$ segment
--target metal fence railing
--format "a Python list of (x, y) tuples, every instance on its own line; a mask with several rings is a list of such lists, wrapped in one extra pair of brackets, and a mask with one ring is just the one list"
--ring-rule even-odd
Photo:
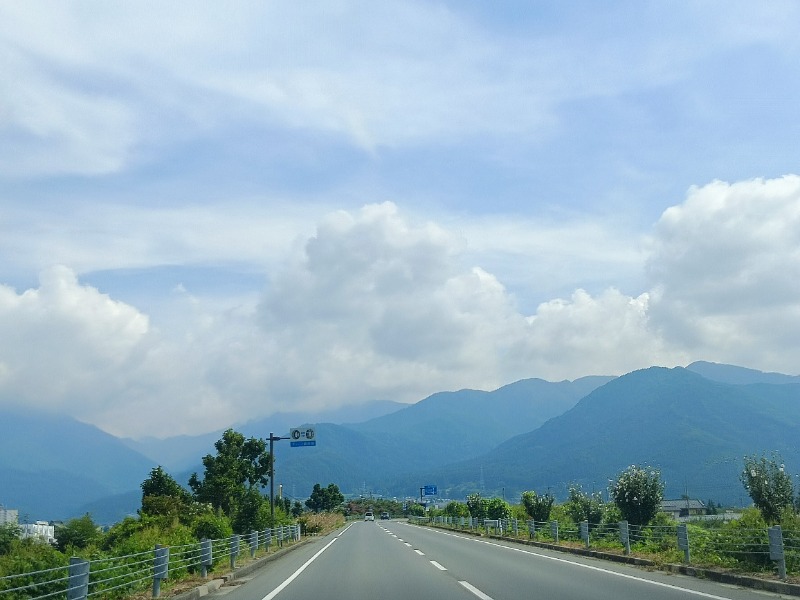
[(43, 600), (49, 598), (60, 600), (85, 600), (89, 598), (117, 599), (152, 586), (154, 599), (160, 595), (161, 582), (170, 575), (174, 577), (188, 573), (198, 573), (205, 577), (213, 565), (229, 559), (231, 568), (235, 568), (237, 558), (244, 552), (249, 552), (252, 558), (260, 548), (268, 552), (272, 546), (281, 547), (286, 543), (301, 540), (301, 528), (298, 523), (214, 540), (203, 540), (199, 542), (180, 546), (164, 547), (157, 544), (153, 550), (126, 555), (88, 559), (76, 557), (69, 558), (69, 564), (48, 569), (0, 576), (0, 600)]
[(480, 519), (469, 517), (439, 517), (409, 517), (410, 522), (477, 532), (514, 539), (526, 539), (565, 545), (581, 544), (587, 548), (602, 549), (630, 554), (666, 554), (679, 557), (686, 564), (708, 564), (729, 567), (742, 566), (744, 570), (776, 568), (780, 579), (787, 579), (787, 574), (800, 575), (800, 530), (782, 529), (780, 525), (767, 528), (737, 528), (730, 530), (710, 528), (684, 523), (653, 526), (634, 526), (624, 521), (617, 523), (590, 524), (586, 521), (576, 524), (564, 524), (557, 521), (540, 522), (532, 520), (504, 519)]

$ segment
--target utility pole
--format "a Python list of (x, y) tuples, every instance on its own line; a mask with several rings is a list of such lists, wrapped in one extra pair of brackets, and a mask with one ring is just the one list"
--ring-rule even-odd
[(270, 503), (271, 515), (274, 525), (274, 491), (275, 471), (274, 442), (291, 438), (289, 436), (285, 437), (277, 436), (270, 432), (269, 440), (270, 446), (271, 473), (270, 480)]

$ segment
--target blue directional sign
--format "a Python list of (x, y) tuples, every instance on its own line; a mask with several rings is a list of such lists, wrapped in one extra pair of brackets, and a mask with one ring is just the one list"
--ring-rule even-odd
[(438, 491), (436, 485), (425, 485), (423, 488), (423, 495), (426, 496), (430, 496), (437, 495)]
[(316, 446), (316, 441), (314, 440), (310, 441), (306, 440), (302, 441), (291, 441), (290, 444), (291, 447)]

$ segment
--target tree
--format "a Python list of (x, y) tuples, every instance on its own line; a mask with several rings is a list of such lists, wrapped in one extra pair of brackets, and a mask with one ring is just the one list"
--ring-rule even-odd
[(329, 512), (334, 510), (344, 502), (344, 497), (336, 484), (330, 483), (326, 488), (322, 488), (318, 482), (314, 486), (310, 497), (305, 502), (306, 506), (313, 511), (318, 513), (324, 511)]
[(158, 515), (174, 517), (181, 517), (187, 512), (186, 508), (191, 502), (191, 494), (178, 484), (171, 476), (159, 466), (152, 469), (149, 477), (141, 483), (142, 493), (142, 504), (141, 513), (148, 515)]
[(578, 485), (572, 485), (569, 490), (569, 497), (565, 504), (566, 512), (575, 523), (586, 521), (594, 525), (598, 524), (602, 521), (603, 511), (603, 506), (602, 499), (599, 493), (588, 494), (582, 491), (582, 488)]
[(233, 519), (250, 490), (258, 490), (267, 484), (272, 471), (271, 457), (266, 448), (266, 441), (258, 438), (246, 438), (240, 433), (228, 429), (223, 433), (223, 437), (215, 443), (217, 456), (207, 455), (203, 458), (204, 476), (202, 480), (198, 478), (197, 473), (192, 474), (189, 484), (197, 501), (211, 504), (215, 508), (221, 509), (224, 513)]
[(510, 516), (511, 509), (509, 504), (501, 498), (494, 497), (486, 505), (486, 518), (495, 520), (504, 519), (508, 519)]
[(619, 509), (623, 519), (632, 525), (641, 526), (648, 524), (657, 514), (663, 499), (664, 485), (659, 471), (651, 468), (632, 465), (622, 472), (611, 486), (609, 491), (613, 501)]
[(485, 519), (487, 514), (487, 501), (481, 497), (480, 493), (475, 493), (467, 496), (467, 505), (470, 515), (474, 518), (481, 519)]
[(58, 549), (62, 552), (66, 551), (70, 547), (77, 549), (84, 549), (101, 541), (102, 535), (98, 527), (93, 521), (88, 513), (83, 516), (69, 521), (56, 529), (55, 534)]
[(524, 491), (521, 497), (521, 501), (527, 515), (535, 521), (544, 522), (549, 520), (551, 510), (554, 503), (554, 498), (549, 492), (540, 496), (534, 491)]
[(143, 498), (150, 496), (165, 496), (174, 497), (188, 502), (191, 497), (188, 491), (178, 484), (160, 465), (151, 470), (150, 476), (141, 484), (143, 494)]
[(0, 555), (9, 553), (13, 544), (19, 537), (21, 529), (16, 523), (6, 523), (0, 524)]
[(463, 517), (469, 517), (470, 515), (469, 509), (467, 505), (463, 503), (456, 501), (452, 501), (445, 506), (444, 512), (447, 516), (456, 518)]
[(784, 471), (784, 466), (778, 454), (774, 453), (771, 460), (765, 457), (745, 456), (744, 461), (744, 469), (739, 476), (745, 488), (766, 522), (770, 524), (780, 523), (781, 513), (787, 508), (792, 508), (794, 503), (794, 491), (791, 476)]

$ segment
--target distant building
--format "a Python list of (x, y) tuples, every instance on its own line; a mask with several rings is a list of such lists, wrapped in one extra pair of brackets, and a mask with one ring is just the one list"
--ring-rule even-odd
[(0, 525), (11, 524), (18, 525), (18, 510), (14, 509), (7, 509), (0, 505)]
[(661, 502), (660, 511), (668, 514), (677, 520), (695, 517), (707, 515), (707, 507), (702, 501), (694, 499), (681, 499), (679, 500), (665, 500)]
[(20, 525), (21, 530), (20, 537), (24, 539), (27, 538), (35, 538), (51, 544), (55, 542), (55, 536), (54, 538), (55, 526), (45, 521), (37, 521), (32, 524), (24, 524)]

